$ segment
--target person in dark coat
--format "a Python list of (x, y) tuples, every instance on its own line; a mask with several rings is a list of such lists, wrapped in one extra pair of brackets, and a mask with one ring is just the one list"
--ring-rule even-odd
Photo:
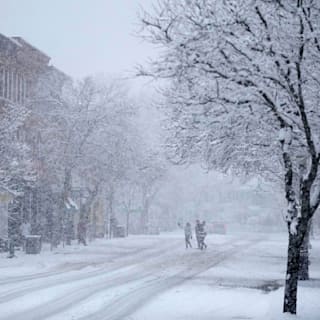
[(188, 222), (187, 222), (184, 228), (185, 238), (186, 249), (188, 249), (188, 247), (192, 248), (191, 242), (190, 241), (192, 238), (192, 233), (191, 224)]
[(207, 248), (207, 244), (205, 242), (205, 238), (207, 234), (205, 227), (206, 223), (204, 220), (201, 224), (200, 222), (199, 229), (199, 241), (200, 249), (202, 250)]
[(200, 220), (196, 220), (195, 229), (195, 234), (197, 242), (197, 246), (199, 250), (200, 249), (200, 245), (199, 236), (201, 225)]

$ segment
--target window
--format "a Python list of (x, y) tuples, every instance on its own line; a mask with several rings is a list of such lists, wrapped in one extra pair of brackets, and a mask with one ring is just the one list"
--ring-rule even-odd
[(20, 95), (20, 100), (22, 104), (24, 103), (26, 94), (26, 82), (24, 76), (21, 76), (21, 80)]
[(17, 96), (16, 98), (17, 92), (17, 84), (16, 86), (17, 80), (17, 76), (16, 72), (12, 71), (12, 85), (11, 100), (14, 102), (18, 101), (17, 100)]
[(0, 97), (10, 100), (15, 103), (23, 104), (25, 100), (26, 96), (26, 89), (27, 87), (25, 77), (20, 73), (6, 69), (5, 67), (0, 65)]
[(1, 65), (0, 68), (0, 97), (4, 97), (4, 69)]
[(18, 73), (17, 76), (17, 101), (18, 103), (22, 103), (21, 98), (21, 77)]
[(6, 69), (4, 73), (4, 98), (8, 99), (9, 97), (9, 73), (7, 69)]
[(13, 79), (13, 74), (11, 70), (9, 70), (8, 73), (8, 97), (6, 97), (10, 100), (12, 100)]

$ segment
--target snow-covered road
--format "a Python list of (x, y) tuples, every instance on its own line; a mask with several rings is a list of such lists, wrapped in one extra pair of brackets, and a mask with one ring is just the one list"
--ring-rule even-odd
[[(244, 256), (256, 251), (256, 247), (263, 243), (270, 251), (270, 240), (268, 236), (260, 234), (212, 235), (208, 236), (208, 249), (204, 251), (193, 249), (185, 250), (182, 232), (155, 236), (134, 236), (124, 239), (107, 240), (103, 239), (91, 243), (86, 247), (76, 245), (58, 249), (53, 252), (44, 250), (40, 255), (30, 256), (20, 252), (16, 259), (6, 259), (2, 256), (0, 260), (0, 320), (7, 320), (87, 320), (110, 320), (151, 319), (145, 312), (145, 307), (158, 301), (159, 297), (193, 282), (203, 280), (211, 286), (219, 286), (222, 282), (225, 287), (236, 287), (244, 281), (247, 288), (261, 285), (261, 273), (253, 267), (245, 279), (229, 267), (236, 263), (245, 270), (249, 266), (242, 263), (248, 260)], [(269, 273), (270, 280), (282, 281), (282, 275), (270, 268)], [(284, 258), (279, 254), (272, 258), (284, 264)], [(281, 242), (280, 250), (285, 249), (285, 242)], [(275, 242), (274, 248), (279, 248), (279, 242)], [(259, 259), (263, 259), (263, 254)]]
[(38, 256), (25, 256), (22, 252), (10, 265), (11, 260), (3, 260), (2, 271), (0, 279), (0, 306), (1, 310), (0, 319), (16, 320), (23, 319), (98, 319), (123, 319), (135, 311), (149, 300), (153, 299), (159, 294), (190, 279), (196, 275), (213, 267), (234, 254), (256, 242), (257, 236), (245, 239), (238, 237), (208, 237), (209, 247), (204, 253), (196, 249), (185, 250), (181, 233), (161, 236), (134, 237), (109, 241), (101, 240), (92, 243), (86, 248), (77, 246), (61, 249), (54, 252), (46, 252)]

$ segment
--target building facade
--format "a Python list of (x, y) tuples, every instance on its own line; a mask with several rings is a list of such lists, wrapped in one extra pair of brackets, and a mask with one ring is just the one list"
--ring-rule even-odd
[[(47, 113), (53, 110), (64, 111), (56, 107), (52, 93), (59, 95), (71, 82), (71, 78), (50, 64), (50, 57), (20, 37), (8, 37), (0, 34), (0, 112), (6, 105), (21, 106), (30, 111), (27, 116), (17, 129), (12, 138), (28, 146), (28, 151), (32, 160), (32, 166), (36, 176), (36, 182), (31, 186), (24, 186), (20, 196), (14, 198), (9, 207), (12, 225), (9, 224), (9, 234), (16, 235), (19, 231), (19, 226), (24, 222), (31, 222), (32, 234), (40, 234), (44, 236), (44, 240), (56, 242), (53, 238), (61, 239), (61, 234), (68, 233), (74, 237), (77, 232), (77, 224), (79, 220), (79, 209), (70, 208), (65, 198), (61, 193), (61, 180), (48, 164), (48, 157), (46, 145), (51, 138), (50, 133), (45, 133), (48, 124)], [(101, 199), (97, 200), (88, 213), (88, 231), (93, 237), (105, 235), (105, 219), (106, 205)], [(71, 201), (76, 203), (81, 209), (81, 195), (79, 202), (76, 195), (69, 194)], [(65, 224), (70, 224), (74, 232), (66, 231)], [(83, 180), (77, 189), (81, 188)]]
[(7, 37), (1, 34), (0, 35), (0, 97), (1, 101), (11, 103), (23, 105), (26, 104), (27, 98), (31, 96), (38, 78), (49, 66), (50, 57), (34, 47), (20, 37)]
[(40, 186), (37, 181), (41, 181), (41, 175), (45, 175), (41, 156), (39, 152), (42, 142), (41, 131), (43, 127), (43, 118), (45, 115), (34, 109), (38, 106), (34, 98), (38, 96), (40, 90), (45, 91), (43, 87), (61, 87), (67, 76), (59, 70), (50, 65), (50, 57), (20, 37), (8, 37), (0, 34), (0, 111), (7, 112), (7, 110), (14, 109), (16, 113), (23, 109), (28, 111), (27, 117), (18, 126), (11, 134), (12, 141), (28, 147), (28, 157), (31, 158), (31, 168), (35, 175), (36, 182), (32, 185), (24, 185), (21, 181), (16, 184), (21, 184), (20, 195), (15, 197), (9, 205), (9, 218), (8, 230), (9, 236), (18, 234), (21, 223), (27, 221), (32, 223), (34, 234), (43, 232), (39, 226), (47, 223), (42, 221), (42, 212), (50, 209), (40, 204), (48, 195), (49, 191)]

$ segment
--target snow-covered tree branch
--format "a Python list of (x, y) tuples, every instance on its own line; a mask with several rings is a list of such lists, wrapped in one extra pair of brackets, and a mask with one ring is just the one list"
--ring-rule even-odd
[(171, 136), (168, 140), (169, 156), (176, 162), (202, 161), (210, 168), (245, 172), (253, 174), (259, 172), (283, 172), (283, 183), (288, 204), (287, 220), (289, 236), (288, 265), (284, 312), (295, 313), (299, 250), (308, 228), (308, 222), (319, 204), (319, 190), (314, 186), (319, 177), (319, 140), (320, 136), (319, 89), (319, 23), (319, 5), (313, 1), (271, 1), (257, 0), (237, 1), (187, 0), (178, 1), (161, 1), (153, 13), (142, 13), (142, 35), (148, 41), (162, 47), (158, 60), (139, 70), (139, 74), (171, 79), (166, 92)]

